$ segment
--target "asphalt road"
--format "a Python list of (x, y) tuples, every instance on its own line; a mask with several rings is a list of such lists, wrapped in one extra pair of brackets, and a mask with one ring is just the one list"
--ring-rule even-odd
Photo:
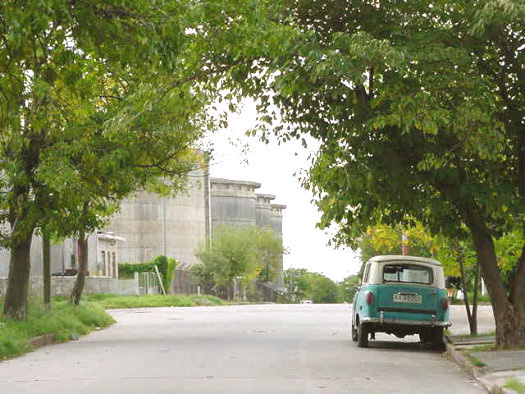
[[(368, 349), (358, 349), (349, 337), (350, 306), (346, 305), (250, 305), (219, 307), (139, 309), (111, 311), (119, 323), (107, 329), (95, 332), (77, 341), (43, 348), (19, 358), (0, 363), (0, 394), (29, 393), (42, 394), (85, 393), (332, 393), (484, 393), (483, 388), (454, 364), (445, 360), (441, 354), (421, 346), (414, 337), (401, 340), (380, 334)], [(462, 308), (454, 307), (456, 330), (461, 332)], [(490, 326), (492, 319), (485, 306), (480, 315), (484, 325)]]

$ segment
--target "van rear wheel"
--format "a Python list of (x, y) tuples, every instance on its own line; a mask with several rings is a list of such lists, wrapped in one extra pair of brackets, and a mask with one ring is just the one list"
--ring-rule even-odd
[(434, 348), (441, 350), (443, 350), (445, 346), (443, 340), (443, 327), (434, 327), (432, 331), (432, 344)]
[(357, 342), (358, 338), (358, 332), (354, 324), (352, 322), (351, 327), (351, 334), (352, 340), (353, 342)]
[(431, 329), (423, 328), (419, 333), (419, 337), (421, 342), (426, 343), (431, 343), (433, 338), (432, 333), (430, 330)]
[(358, 347), (360, 347), (364, 348), (368, 347), (368, 343), (369, 329), (368, 325), (362, 322), (360, 322), (358, 327), (357, 334), (357, 339)]

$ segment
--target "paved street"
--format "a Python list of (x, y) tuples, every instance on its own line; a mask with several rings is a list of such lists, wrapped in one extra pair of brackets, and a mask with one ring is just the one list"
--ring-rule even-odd
[[(394, 337), (379, 335), (369, 349), (358, 349), (349, 337), (350, 306), (346, 305), (249, 305), (239, 306), (188, 308), (168, 308), (112, 311), (118, 323), (108, 329), (96, 332), (77, 341), (43, 348), (19, 358), (0, 363), (0, 393), (53, 393), (259, 393), (484, 393), (483, 389), (454, 364), (447, 361), (440, 353), (421, 347), (414, 337), (398, 340)], [(454, 331), (466, 330), (462, 307), (453, 307), (453, 313), (458, 323)], [(489, 307), (481, 307), (482, 327), (490, 327), (492, 323)]]

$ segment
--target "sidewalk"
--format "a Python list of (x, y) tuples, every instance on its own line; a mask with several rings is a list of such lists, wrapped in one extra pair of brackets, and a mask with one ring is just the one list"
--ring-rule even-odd
[(445, 338), (447, 357), (458, 364), (474, 377), (491, 393), (514, 393), (525, 394), (525, 350), (504, 350), (498, 351), (483, 349), (494, 343), (494, 336), (482, 336), (473, 338), (466, 336), (450, 335)]

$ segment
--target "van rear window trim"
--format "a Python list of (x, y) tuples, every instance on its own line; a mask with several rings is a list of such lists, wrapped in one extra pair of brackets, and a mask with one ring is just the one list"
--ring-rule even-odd
[[(383, 283), (392, 283), (407, 284), (414, 283), (414, 284), (431, 285), (434, 281), (434, 276), (433, 271), (431, 267), (424, 266), (407, 262), (399, 262), (394, 263), (387, 263), (382, 266), (382, 275)], [(389, 266), (399, 266), (418, 267), (425, 271), (429, 272), (429, 281), (424, 282), (418, 281), (413, 281), (391, 280), (385, 279), (385, 274), (384, 269)]]

